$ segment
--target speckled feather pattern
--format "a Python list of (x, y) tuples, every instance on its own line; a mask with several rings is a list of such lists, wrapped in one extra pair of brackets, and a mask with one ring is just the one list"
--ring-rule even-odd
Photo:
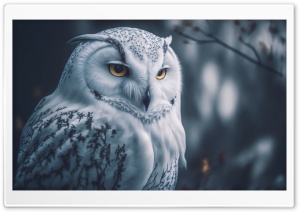
[(159, 56), (159, 55), (158, 51), (162, 48), (165, 53), (167, 47), (165, 41), (161, 38), (149, 32), (140, 29), (132, 28), (121, 27), (119, 28), (115, 28), (106, 30), (99, 33), (100, 34), (107, 35), (111, 38), (118, 40), (121, 44), (124, 44), (129, 45), (129, 48), (133, 53), (140, 61), (144, 60), (144, 55), (147, 55), (148, 59), (149, 57), (153, 63), (157, 61)]

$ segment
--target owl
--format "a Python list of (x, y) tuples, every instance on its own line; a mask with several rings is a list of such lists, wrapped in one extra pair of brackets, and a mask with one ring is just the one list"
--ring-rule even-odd
[(96, 34), (87, 34), (72, 38), (69, 42), (77, 44), (64, 69), (56, 90), (50, 95), (43, 98), (36, 107), (25, 126), (21, 136), (14, 189), (45, 190), (170, 190), (175, 189), (179, 167), (186, 167), (185, 152), (186, 145), (185, 138), (185, 132), (181, 122), (180, 101), (182, 84), (181, 79), (181, 67), (176, 55), (170, 46), (173, 37), (161, 38), (149, 32), (135, 28), (121, 27), (102, 31)]

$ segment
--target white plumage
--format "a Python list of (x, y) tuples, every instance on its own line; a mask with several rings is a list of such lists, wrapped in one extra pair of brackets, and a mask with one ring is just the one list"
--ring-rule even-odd
[(170, 46), (171, 37), (161, 38), (143, 30), (132, 28), (114, 28), (95, 34), (81, 35), (70, 41), (79, 43), (67, 63), (59, 84), (56, 90), (50, 95), (42, 99), (35, 109), (24, 129), (21, 138), (20, 151), (18, 157), (18, 167), (15, 180), (15, 189), (125, 189), (146, 190), (175, 189), (179, 165), (186, 167), (185, 154), (185, 133), (181, 121), (180, 107), (181, 81), (180, 64), (174, 52)]

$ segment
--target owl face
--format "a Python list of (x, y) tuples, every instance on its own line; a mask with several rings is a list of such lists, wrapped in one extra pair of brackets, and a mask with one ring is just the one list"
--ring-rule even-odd
[(82, 41), (91, 43), (82, 51), (77, 61), (76, 68), (81, 73), (80, 75), (90, 90), (97, 96), (104, 96), (116, 99), (121, 99), (133, 105), (140, 110), (145, 112), (153, 110), (161, 105), (174, 104), (176, 97), (181, 93), (181, 81), (180, 66), (177, 58), (170, 46), (171, 41), (171, 37), (165, 38), (160, 38), (151, 33), (139, 29), (125, 28), (115, 28), (91, 35), (83, 35), (75, 38), (70, 42)]
[[(181, 80), (180, 65), (176, 56), (170, 45), (172, 37), (161, 38), (149, 32), (139, 29), (123, 27), (106, 30), (96, 34), (92, 34), (82, 35), (74, 38), (69, 42), (78, 42), (80, 43), (74, 51), (69, 60), (61, 79), (59, 87), (64, 87), (68, 90), (70, 86), (62, 86), (68, 78), (73, 78), (70, 83), (78, 85), (83, 89), (87, 86), (95, 99), (109, 98), (114, 101), (122, 101), (126, 105), (130, 105), (131, 110), (138, 110), (144, 114), (163, 107), (169, 107), (163, 111), (169, 110), (181, 92)], [(72, 96), (80, 94), (80, 90), (76, 91), (72, 90)], [(68, 64), (71, 64), (71, 68), (68, 68)]]

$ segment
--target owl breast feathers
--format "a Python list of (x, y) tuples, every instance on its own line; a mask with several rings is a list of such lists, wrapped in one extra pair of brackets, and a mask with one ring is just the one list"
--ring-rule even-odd
[(175, 189), (179, 166), (186, 167), (185, 154), (185, 133), (181, 121), (180, 107), (181, 83), (181, 76), (180, 65), (176, 55), (170, 46), (171, 37), (161, 38), (149, 32), (139, 29), (122, 27), (106, 30), (96, 34), (87, 34), (76, 37), (69, 42), (78, 44), (69, 59), (62, 74), (59, 84), (54, 92), (40, 101), (24, 128), (21, 138), (18, 157), (14, 189), (27, 189), (64, 190), (68, 189), (89, 190), (113, 190), (117, 189), (130, 190), (164, 190)]

